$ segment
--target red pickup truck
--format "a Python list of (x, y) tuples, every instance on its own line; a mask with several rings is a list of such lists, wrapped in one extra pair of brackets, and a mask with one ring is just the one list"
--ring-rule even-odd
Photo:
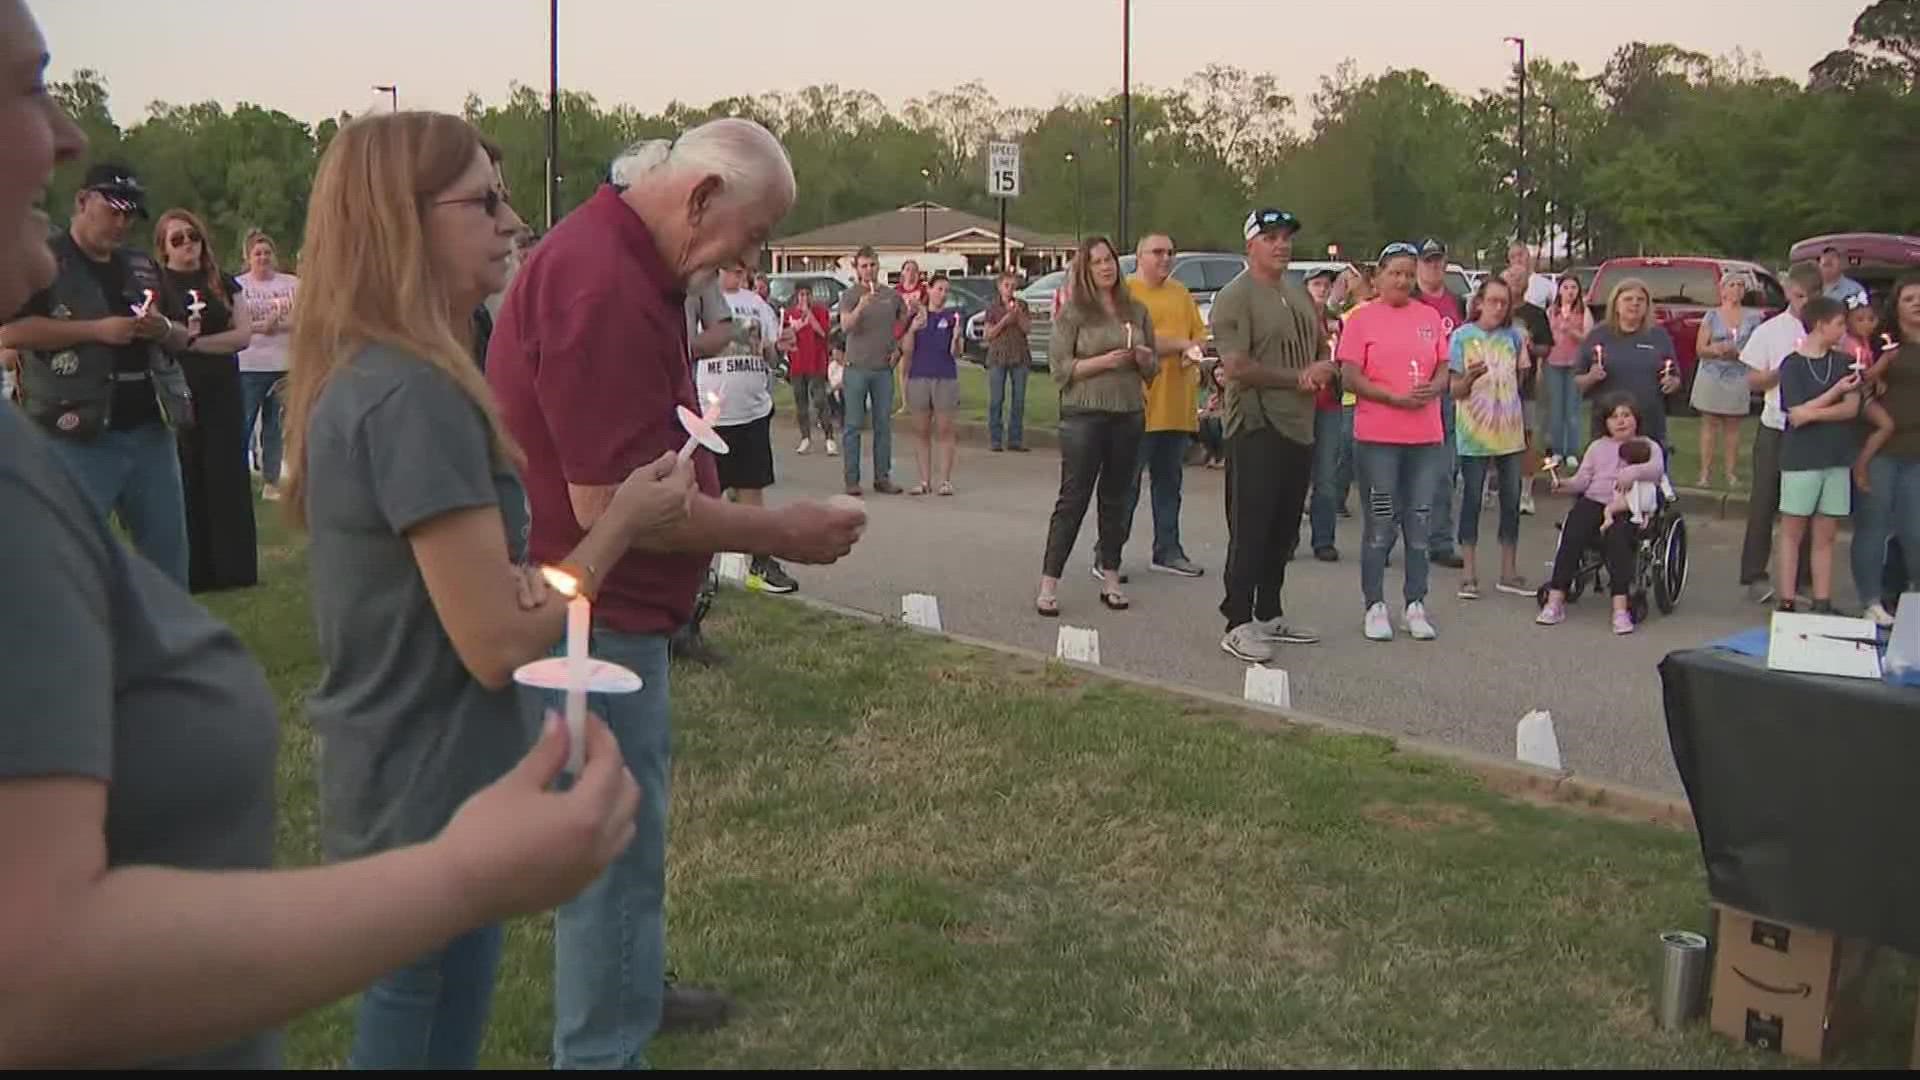
[(1727, 272), (1743, 272), (1754, 284), (1743, 301), (1748, 308), (1760, 310), (1768, 319), (1786, 308), (1784, 288), (1770, 270), (1748, 261), (1703, 257), (1630, 257), (1606, 260), (1595, 275), (1589, 295), (1596, 323), (1604, 318), (1611, 290), (1625, 278), (1636, 278), (1646, 283), (1650, 291), (1654, 317), (1672, 338), (1684, 386), (1668, 402), (1670, 414), (1690, 415), (1689, 395), (1696, 364), (1695, 349), (1700, 322), (1708, 310), (1718, 305), (1718, 280)]

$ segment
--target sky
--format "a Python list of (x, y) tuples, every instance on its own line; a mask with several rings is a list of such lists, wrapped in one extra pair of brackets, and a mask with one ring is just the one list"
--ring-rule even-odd
[[(889, 105), (978, 78), (1006, 105), (1046, 106), (1066, 94), (1100, 95), (1120, 89), (1121, 0), (975, 0), (932, 6), (889, 0), (850, 20), (848, 3), (786, 0), (560, 0), (559, 63), (563, 87), (653, 112), (674, 100), (703, 105), (718, 98), (829, 83), (874, 91)], [(310, 121), (387, 104), (374, 85), (397, 84), (400, 106), (457, 111), (469, 90), (497, 102), (515, 81), (543, 89), (547, 84), (548, 4), (539, 0), (273, 0), (256, 5), (210, 0), (28, 0), (51, 46), (55, 80), (90, 67), (106, 76), (116, 117), (124, 126), (139, 119), (149, 102), (249, 101)], [(1504, 36), (1525, 36), (1529, 55), (1574, 62), (1595, 74), (1618, 45), (1634, 39), (1672, 43), (1717, 56), (1740, 48), (1767, 69), (1799, 80), (1829, 50), (1844, 47), (1851, 22), (1868, 0), (1372, 0), (1358, 4), (1288, 0), (1133, 0), (1133, 85), (1169, 88), (1213, 61), (1275, 74), (1303, 124), (1317, 79), (1350, 56), (1363, 75), (1413, 66), (1466, 95), (1504, 83), (1515, 53)]]

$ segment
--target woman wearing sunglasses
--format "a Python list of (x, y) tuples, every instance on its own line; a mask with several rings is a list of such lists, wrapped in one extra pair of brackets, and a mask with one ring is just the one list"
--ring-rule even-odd
[[(478, 926), (552, 907), (593, 881), (632, 835), (638, 792), (605, 725), (591, 724), (584, 773), (564, 794), (551, 789), (568, 755), (564, 730), (554, 727), (507, 775), (465, 804), (445, 829), (413, 845), (329, 866), (274, 869), (278, 709), (263, 672), (233, 635), (147, 560), (130, 555), (97, 514), (45, 435), (13, 409), (0, 407), (0, 517), (7, 534), (7, 568), (0, 583), (0, 895), (0, 1067), (159, 1065), (198, 1069), (279, 1065), (275, 1028)], [(55, 279), (45, 217), (34, 210), (58, 166), (85, 157), (85, 138), (46, 91), (47, 46), (20, 0), (0, 2), (0, 311), (14, 310)]]
[(252, 586), (257, 582), (257, 550), (253, 495), (245, 459), (232, 450), (246, 441), (238, 355), (252, 340), (250, 320), (235, 321), (234, 306), (243, 295), (239, 281), (218, 268), (204, 223), (190, 211), (175, 208), (162, 214), (154, 226), (155, 256), (162, 269), (161, 309), (169, 318), (188, 327), (190, 339), (178, 356), (193, 396), (195, 423), (179, 440), (189, 546), (189, 586), (193, 592)]
[[(414, 112), (366, 117), (341, 129), (322, 157), (308, 206), (302, 314), (293, 334), (287, 416), (289, 517), (308, 530), (312, 604), (324, 674), (306, 705), (320, 744), (319, 788), (325, 855), (344, 860), (404, 848), (439, 833), (462, 803), (512, 768), (527, 743), (512, 679), (517, 667), (546, 655), (563, 631), (565, 601), (525, 569), (530, 515), (518, 472), (521, 459), (471, 351), (472, 311), (502, 286), (520, 220), (500, 197), (490, 154), (471, 125), (454, 116)], [(500, 925), (470, 931), (375, 984), (360, 1002), (349, 1064), (369, 1068), (472, 1068), (484, 1033), (502, 940)], [(671, 527), (685, 518), (693, 472), (670, 452), (634, 473), (566, 561), (587, 592), (645, 530)]]
[(1351, 312), (1337, 348), (1345, 385), (1358, 397), (1354, 421), (1355, 461), (1366, 510), (1361, 565), (1365, 636), (1372, 641), (1390, 641), (1394, 632), (1384, 597), (1384, 572), (1398, 530), (1405, 540), (1404, 627), (1415, 640), (1433, 640), (1437, 634), (1424, 607), (1429, 581), (1428, 535), (1430, 518), (1448, 461), (1439, 401), (1449, 390), (1449, 340), (1435, 309), (1412, 300), (1419, 250), (1407, 243), (1393, 243), (1382, 251), (1375, 277), (1377, 300)]

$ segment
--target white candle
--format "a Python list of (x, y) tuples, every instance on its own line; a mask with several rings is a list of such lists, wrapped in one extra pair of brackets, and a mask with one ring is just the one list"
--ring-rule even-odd
[(146, 289), (143, 293), (143, 303), (131, 306), (134, 317), (142, 317), (149, 313), (155, 298), (154, 290)]
[(1420, 366), (1417, 359), (1410, 359), (1409, 363), (1410, 381), (1412, 385), (1417, 387), (1421, 380), (1421, 375)]
[(585, 734), (585, 698), (588, 674), (590, 623), (591, 619), (590, 602), (580, 589), (578, 580), (568, 572), (554, 567), (542, 567), (542, 574), (555, 590), (568, 598), (566, 641), (566, 691), (564, 716), (569, 738), (568, 769), (577, 777), (583, 768)]
[(190, 303), (187, 308), (191, 314), (197, 315), (207, 307), (202, 300), (198, 289), (189, 289)]
[[(722, 401), (722, 395), (716, 391), (709, 393), (707, 407), (701, 418), (710, 428), (718, 418)], [(684, 463), (690, 460), (699, 444), (699, 436), (690, 430), (688, 438), (679, 452), (679, 460)]]

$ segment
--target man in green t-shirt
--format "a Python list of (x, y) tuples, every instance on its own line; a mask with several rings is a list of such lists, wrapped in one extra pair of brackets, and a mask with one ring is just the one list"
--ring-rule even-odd
[(1211, 318), (1226, 388), (1227, 506), (1230, 535), (1222, 613), (1228, 622), (1222, 650), (1253, 664), (1272, 659), (1274, 642), (1313, 644), (1320, 639), (1311, 629), (1284, 621), (1281, 601), (1286, 565), (1299, 538), (1300, 519), (1311, 480), (1315, 396), (1335, 375), (1312, 298), (1285, 277), (1298, 220), (1289, 212), (1264, 208), (1248, 215), (1243, 224), (1249, 268), (1216, 296)]

